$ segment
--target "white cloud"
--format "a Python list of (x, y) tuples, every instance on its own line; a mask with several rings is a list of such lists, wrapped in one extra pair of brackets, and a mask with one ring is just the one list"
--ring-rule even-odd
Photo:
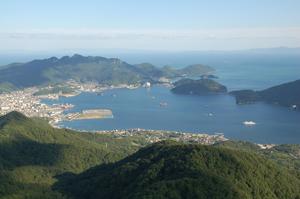
[(139, 49), (189, 50), (236, 49), (259, 47), (264, 47), (287, 46), (293, 47), (300, 46), (300, 27), (290, 27), (286, 28), (247, 28), (217, 29), (171, 30), (158, 30), (132, 29), (128, 30), (124, 29), (37, 29), (0, 31), (0, 50), (25, 49), (36, 50), (76, 48), (88, 49), (91, 48), (116, 48)]

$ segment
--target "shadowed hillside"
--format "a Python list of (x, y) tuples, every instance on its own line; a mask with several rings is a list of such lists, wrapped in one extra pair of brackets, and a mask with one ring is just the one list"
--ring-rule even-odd
[(71, 196), (77, 198), (84, 198), (88, 199), (97, 198), (208, 198), (273, 198), (287, 199), (300, 197), (300, 179), (291, 174), (289, 171), (258, 155), (252, 153), (208, 146), (182, 144), (174, 142), (162, 142), (142, 149), (136, 153), (116, 163), (96, 167), (78, 175), (70, 176), (56, 185), (56, 187)]
[(77, 173), (96, 165), (115, 161), (120, 159), (135, 151), (139, 146), (132, 143), (143, 143), (143, 141), (135, 138), (119, 139), (115, 139), (107, 135), (95, 135), (91, 133), (80, 133), (63, 129), (55, 129), (48, 125), (47, 121), (40, 119), (30, 119), (17, 112), (12, 112), (4, 116), (0, 117), (0, 198), (57, 198), (60, 194), (52, 191), (51, 186), (55, 181), (55, 176), (65, 172), (73, 172)]

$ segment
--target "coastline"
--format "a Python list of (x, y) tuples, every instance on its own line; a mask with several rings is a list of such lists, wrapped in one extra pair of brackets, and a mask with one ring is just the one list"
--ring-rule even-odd
[[(93, 133), (98, 134), (109, 135), (115, 138), (120, 138), (137, 136), (145, 139), (150, 144), (166, 140), (172, 140), (180, 142), (189, 143), (193, 144), (194, 143), (206, 145), (212, 145), (232, 140), (227, 138), (222, 133), (218, 133), (210, 134), (202, 132), (195, 133), (189, 132), (174, 131), (162, 130), (156, 130), (136, 128), (132, 129), (126, 129), (104, 130), (89, 130), (91, 131), (85, 130), (81, 130), (68, 127), (53, 127), (62, 129), (61, 128), (70, 130), (83, 133)], [(252, 143), (257, 146), (262, 150), (271, 149), (279, 144), (265, 143)]]
[(53, 126), (54, 128), (65, 129), (66, 129), (83, 133), (90, 133), (110, 135), (116, 138), (127, 137), (137, 136), (145, 138), (149, 143), (153, 143), (165, 140), (173, 140), (182, 142), (193, 143), (198, 143), (207, 145), (211, 145), (217, 143), (227, 141), (229, 140), (222, 134), (218, 133), (211, 135), (210, 134), (201, 132), (197, 133), (185, 132), (175, 131), (159, 130), (143, 129), (139, 128), (129, 129), (102, 130), (89, 130), (91, 131), (75, 129), (69, 127), (65, 127)]
[[(147, 88), (148, 88), (152, 87), (145, 84), (132, 84), (110, 85), (104, 85), (95, 83), (91, 83), (79, 84), (78, 83), (73, 81), (69, 81), (66, 85), (74, 89), (74, 93), (72, 94), (66, 94), (58, 93), (39, 96), (37, 96), (40, 100), (44, 99), (55, 100), (59, 100), (60, 97), (74, 97), (81, 94), (82, 93), (96, 93), (100, 95), (104, 92), (109, 90), (122, 89), (131, 89), (129, 90), (137, 89), (142, 87)], [(57, 124), (62, 121), (82, 120), (95, 119), (100, 119), (113, 118), (113, 114), (112, 111), (104, 108), (103, 110), (107, 110), (107, 113), (103, 114), (98, 114), (91, 116), (86, 115), (81, 113), (87, 110), (81, 110), (81, 112), (77, 112), (66, 114), (64, 113), (65, 109), (59, 114), (58, 114), (54, 117), (50, 117), (49, 123), (53, 126), (57, 127)], [(170, 82), (166, 83), (167, 82), (163, 82), (161, 83), (157, 83), (154, 85), (158, 85), (170, 88), (172, 84)], [(68, 108), (65, 110), (69, 110), (73, 108), (74, 108), (74, 104), (70, 104)]]

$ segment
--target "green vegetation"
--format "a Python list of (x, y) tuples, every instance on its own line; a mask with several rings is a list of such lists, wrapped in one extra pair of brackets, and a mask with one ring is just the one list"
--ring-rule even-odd
[(34, 60), (30, 62), (22, 64), (13, 64), (0, 69), (0, 83), (8, 82), (19, 88), (42, 85), (53, 83), (60, 83), (70, 79), (80, 82), (88, 82), (92, 81), (110, 85), (125, 84), (132, 84), (148, 82), (156, 83), (160, 77), (170, 78), (187, 75), (194, 75), (198, 76), (210, 73), (214, 70), (210, 66), (197, 65), (189, 66), (183, 69), (176, 69), (168, 67), (162, 68), (158, 68), (150, 64), (131, 65), (118, 59), (114, 58), (95, 57), (89, 56), (74, 55), (73, 57), (66, 56), (59, 59), (55, 57), (41, 60)]
[(55, 129), (49, 126), (47, 122), (41, 119), (30, 119), (17, 112), (12, 112), (5, 116), (0, 117), (0, 198), (60, 198), (61, 194), (52, 190), (51, 187), (55, 181), (55, 176), (66, 172), (78, 173), (99, 164), (113, 162), (121, 159), (137, 150), (145, 142), (140, 138), (115, 139), (109, 135), (102, 135), (87, 133), (80, 133), (63, 129)]
[(283, 84), (273, 87), (260, 91), (244, 90), (231, 92), (231, 94), (235, 96), (236, 98), (236, 102), (239, 104), (244, 104), (253, 103), (259, 101), (264, 101), (268, 103), (277, 104), (284, 106), (298, 108), (300, 107), (300, 93), (298, 92), (300, 88), (300, 80), (296, 80), (298, 81), (295, 81)]
[(214, 146), (218, 146), (232, 149), (236, 150), (241, 151), (241, 150), (255, 153), (262, 155), (269, 159), (271, 159), (280, 164), (292, 170), (296, 170), (300, 171), (300, 145), (290, 144), (278, 145), (273, 147), (269, 149), (262, 149), (257, 145), (249, 142), (241, 141), (228, 141), (220, 143), (219, 143)]
[(75, 92), (75, 90), (69, 87), (63, 86), (54, 86), (56, 87), (49, 88), (45, 88), (38, 91), (33, 94), (36, 96), (42, 95), (55, 94), (59, 94), (57, 93), (66, 94), (71, 94)]
[(187, 79), (183, 79), (174, 83), (174, 87), (175, 86), (171, 91), (174, 93), (178, 94), (197, 95), (202, 95), (216, 93), (225, 93), (227, 92), (227, 88), (226, 87), (211, 79), (201, 79), (197, 80)]
[(272, 162), (261, 156), (244, 151), (240, 151), (218, 147), (197, 145), (195, 144), (185, 144), (167, 141), (155, 144), (140, 150), (136, 153), (114, 164), (105, 164), (91, 169), (78, 175), (70, 175), (60, 180), (55, 187), (59, 190), (71, 197), (88, 199), (95, 198), (188, 198), (233, 198), (280, 199), (292, 199), (299, 198), (300, 194), (300, 178), (295, 175), (288, 170)]
[(6, 82), (2, 82), (4, 83), (0, 83), (0, 93), (4, 93), (12, 91), (16, 89), (13, 84)]
[(179, 70), (178, 71), (180, 75), (187, 76), (197, 77), (203, 75), (207, 75), (211, 74), (215, 71), (212, 67), (204, 65), (198, 64), (194, 64), (196, 65), (191, 65)]
[(212, 74), (215, 70), (212, 67), (204, 65), (198, 64), (194, 64), (196, 65), (191, 65), (186, 67), (182, 69), (177, 69), (177, 70), (170, 66), (164, 66), (162, 69), (164, 76), (172, 78), (181, 77), (199, 77), (204, 75), (208, 75)]
[(205, 146), (197, 144), (185, 144), (172, 141), (165, 141), (141, 148), (148, 143), (143, 136), (133, 136), (121, 138), (116, 138), (109, 134), (103, 134), (81, 133), (64, 129), (53, 129), (45, 120), (37, 118), (28, 118), (17, 112), (12, 112), (0, 118), (0, 198), (11, 199), (23, 199), (27, 198), (34, 199), (47, 198), (51, 199), (104, 198), (276, 198), (283, 198), (294, 199), (300, 196), (300, 145), (281, 145), (268, 149), (263, 150), (255, 144), (244, 142), (229, 141), (210, 146)]

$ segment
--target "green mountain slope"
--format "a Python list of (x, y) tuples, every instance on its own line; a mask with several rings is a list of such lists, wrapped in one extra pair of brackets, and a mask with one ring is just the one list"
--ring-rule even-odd
[(280, 166), (256, 154), (243, 151), (239, 151), (220, 147), (186, 144), (182, 144), (174, 142), (161, 142), (142, 149), (136, 153), (116, 163), (103, 165), (90, 169), (82, 174), (70, 176), (63, 178), (56, 184), (55, 188), (72, 197), (89, 199), (98, 198), (204, 198), (202, 199), (211, 198), (233, 198), (280, 199), (294, 199), (300, 197), (300, 178), (294, 174)]
[(12, 112), (7, 115), (0, 117), (0, 198), (56, 198), (62, 196), (57, 192), (52, 191), (51, 187), (55, 180), (55, 176), (67, 172), (77, 173), (99, 164), (113, 162), (120, 159), (137, 150), (138, 146), (136, 143), (143, 143), (143, 141), (136, 138), (116, 139), (107, 135), (96, 135), (89, 133), (80, 133), (63, 129), (55, 129), (48, 125), (46, 121), (39, 119), (30, 119), (17, 112)]
[(43, 119), (28, 118), (16, 111), (0, 117), (0, 199), (16, 199), (31, 198), (35, 199), (46, 198), (52, 199), (103, 198), (293, 198), (299, 196), (300, 179), (299, 166), (300, 149), (299, 145), (281, 145), (262, 151), (257, 145), (245, 142), (236, 142), (230, 141), (217, 144), (213, 146), (205, 146), (193, 144), (185, 144), (167, 141), (155, 144), (141, 149), (148, 142), (141, 136), (136, 136), (121, 138), (116, 138), (108, 134), (81, 133), (64, 129), (54, 129)]
[(54, 57), (48, 59), (36, 60), (22, 64), (13, 64), (0, 69), (0, 83), (11, 84), (19, 88), (46, 84), (51, 83), (59, 83), (71, 79), (82, 82), (91, 81), (98, 82), (104, 84), (128, 84), (143, 83), (147, 81), (156, 82), (158, 78), (165, 77), (170, 78), (187, 74), (192, 74), (199, 76), (213, 71), (213, 69), (207, 66), (199, 65), (190, 66), (183, 69), (178, 69), (178, 70), (171, 68), (167, 71), (163, 68), (158, 68), (150, 64), (131, 65), (116, 58), (107, 58), (96, 56), (83, 56), (75, 54), (73, 57), (65, 56), (59, 59)]
[(253, 152), (264, 156), (269, 159), (273, 160), (281, 165), (286, 167), (292, 170), (300, 171), (300, 145), (296, 144), (288, 144), (276, 145), (273, 147), (266, 149), (262, 149), (257, 145), (249, 142), (241, 141), (228, 141), (224, 142), (215, 144), (215, 146), (223, 147), (240, 151), (244, 151)]
[(290, 107), (294, 106), (294, 108), (299, 108), (300, 106), (300, 80), (290, 82), (276, 86), (260, 91), (244, 90), (231, 92), (231, 94), (235, 96), (236, 97), (236, 101), (238, 104), (242, 104), (253, 103), (257, 101), (264, 101), (268, 103), (277, 104)]

